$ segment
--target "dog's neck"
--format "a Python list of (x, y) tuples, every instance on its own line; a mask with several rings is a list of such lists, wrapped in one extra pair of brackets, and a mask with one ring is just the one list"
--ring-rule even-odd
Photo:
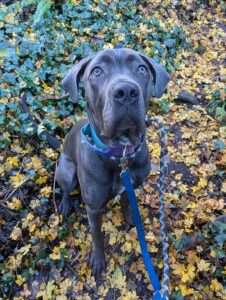
[(81, 130), (81, 138), (82, 142), (86, 144), (90, 149), (99, 155), (106, 158), (113, 159), (117, 160), (125, 156), (126, 157), (134, 157), (137, 152), (139, 151), (144, 140), (145, 135), (142, 135), (140, 142), (140, 143), (141, 144), (136, 147), (130, 146), (126, 146), (119, 144), (114, 147), (110, 147), (102, 142), (97, 135), (94, 129), (88, 122)]

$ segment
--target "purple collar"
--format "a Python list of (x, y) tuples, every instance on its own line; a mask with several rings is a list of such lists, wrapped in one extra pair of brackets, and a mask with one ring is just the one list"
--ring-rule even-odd
[(141, 137), (140, 143), (137, 147), (129, 146), (124, 146), (120, 144), (119, 144), (115, 147), (110, 147), (105, 144), (99, 139), (94, 130), (91, 126), (92, 125), (88, 124), (81, 128), (81, 138), (82, 142), (86, 144), (91, 150), (102, 156), (106, 158), (117, 160), (118, 160), (123, 157), (128, 157), (126, 158), (134, 157), (137, 152), (141, 149), (141, 146), (144, 141), (145, 136), (143, 133)]

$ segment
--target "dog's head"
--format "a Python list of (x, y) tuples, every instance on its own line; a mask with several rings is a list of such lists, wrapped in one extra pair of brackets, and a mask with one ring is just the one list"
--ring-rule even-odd
[(137, 146), (140, 141), (140, 137), (145, 131), (145, 114), (151, 96), (160, 98), (165, 90), (167, 84), (169, 80), (169, 76), (165, 70), (158, 64), (147, 56), (143, 54), (130, 49), (123, 48), (121, 49), (107, 49), (83, 59), (73, 67), (64, 79), (62, 83), (63, 88), (68, 91), (72, 101), (76, 103), (78, 99), (78, 89), (79, 81), (83, 79), (87, 100), (87, 110), (90, 123), (103, 141), (110, 146), (114, 146), (118, 144)]

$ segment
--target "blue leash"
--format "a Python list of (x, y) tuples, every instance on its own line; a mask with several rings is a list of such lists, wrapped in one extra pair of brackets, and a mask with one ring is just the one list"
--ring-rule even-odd
[(162, 288), (157, 276), (147, 248), (142, 222), (138, 207), (136, 196), (132, 185), (130, 176), (127, 168), (121, 173), (121, 177), (126, 190), (126, 191), (132, 211), (133, 217), (135, 223), (139, 241), (142, 254), (145, 265), (152, 285), (154, 290), (154, 295), (153, 300), (166, 300), (166, 297), (161, 294), (161, 290)]
[(127, 166), (128, 160), (125, 156), (121, 160), (121, 165), (122, 169), (121, 176), (127, 195), (132, 211), (133, 218), (135, 223), (138, 237), (143, 258), (150, 280), (154, 290), (153, 300), (169, 300), (169, 280), (168, 249), (168, 245), (166, 239), (166, 235), (163, 206), (164, 188), (165, 166), (165, 157), (166, 153), (165, 144), (165, 132), (162, 123), (154, 118), (151, 118), (147, 121), (155, 121), (159, 124), (161, 132), (161, 146), (160, 173), (160, 221), (163, 245), (164, 265), (164, 293), (161, 292), (162, 288), (161, 284), (157, 276), (150, 256), (148, 250), (142, 223), (141, 217), (139, 211), (137, 199), (132, 185), (131, 180)]

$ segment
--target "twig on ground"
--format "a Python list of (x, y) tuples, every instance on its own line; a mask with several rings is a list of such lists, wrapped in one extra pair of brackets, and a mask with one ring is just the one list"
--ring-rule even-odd
[(181, 91), (181, 93), (180, 91), (176, 100), (180, 102), (189, 103), (189, 104), (198, 105), (199, 103), (198, 99), (197, 98), (197, 97), (192, 94), (187, 92)]
[(30, 180), (30, 177), (29, 177), (25, 179), (20, 185), (15, 188), (10, 192), (7, 194), (6, 195), (4, 199), (5, 200), (6, 200), (10, 199), (11, 195), (12, 197), (14, 193), (20, 188), (29, 180)]
[[(94, 291), (94, 289), (89, 286), (86, 282), (83, 283), (84, 285), (85, 290), (89, 293), (92, 293), (92, 296), (96, 298), (96, 299), (100, 298), (98, 296)], [(79, 279), (80, 279), (79, 275), (77, 273), (67, 261), (66, 263), (66, 267)]]
[(48, 100), (46, 99), (55, 100), (60, 100), (65, 98), (69, 96), (69, 94), (67, 93), (60, 95), (55, 95), (47, 94), (43, 96), (42, 100)]

